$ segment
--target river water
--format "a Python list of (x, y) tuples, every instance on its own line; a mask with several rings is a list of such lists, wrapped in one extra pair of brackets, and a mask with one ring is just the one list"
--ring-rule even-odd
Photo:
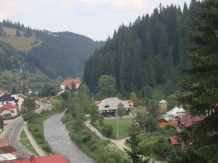
[(44, 134), (45, 138), (48, 142), (54, 152), (62, 154), (65, 157), (69, 160), (69, 163), (94, 163), (87, 155), (83, 153), (83, 151), (78, 148), (74, 142), (72, 142), (70, 138), (67, 130), (66, 130), (65, 126), (61, 121), (61, 119), (64, 114), (64, 112), (62, 112), (52, 116), (44, 122)]

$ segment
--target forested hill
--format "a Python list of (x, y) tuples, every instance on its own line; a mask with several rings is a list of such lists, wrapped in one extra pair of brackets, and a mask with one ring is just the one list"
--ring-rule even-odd
[(47, 34), (44, 32), (35, 31), (36, 37), (43, 41), (40, 47), (33, 47), (27, 55), (27, 60), (38, 68), (46, 74), (51, 78), (55, 78), (59, 76), (66, 77), (70, 76), (75, 77), (81, 76), (83, 72), (85, 60), (92, 54), (94, 53), (95, 48), (99, 48), (105, 42), (95, 42), (87, 37), (72, 33), (68, 32), (63, 32), (55, 33), (51, 35)]
[(157, 84), (164, 84), (166, 89), (166, 93), (169, 94), (173, 92), (177, 83), (177, 76), (179, 75), (177, 69), (179, 65), (182, 65), (181, 60), (185, 54), (184, 43), (184, 39), (186, 36), (186, 30), (183, 26), (192, 26), (190, 16), (194, 16), (194, 11), (198, 9), (196, 2), (196, 0), (192, 0), (190, 6), (184, 3), (183, 10), (179, 7), (172, 5), (164, 7), (160, 5), (158, 9), (156, 8), (151, 15), (147, 14), (137, 18), (135, 22), (131, 23), (127, 26), (121, 25), (117, 31), (115, 31), (112, 38), (108, 38), (104, 46), (95, 52), (86, 62), (84, 72), (84, 81), (93, 92), (95, 90), (100, 76), (105, 74), (114, 76), (116, 78), (117, 90), (122, 93), (140, 90), (144, 89), (147, 86), (153, 86)]
[(94, 41), (88, 37), (77, 34), (70, 32), (52, 32), (45, 30), (37, 30), (26, 27), (22, 24), (18, 22), (13, 23), (8, 20), (4, 20), (0, 25), (0, 40), (7, 43), (11, 44), (11, 45), (24, 53), (23, 56), (26, 62), (39, 69), (51, 78), (55, 78), (59, 76), (66, 77), (78, 77), (83, 73), (84, 65), (85, 60), (93, 53), (96, 48), (99, 48), (105, 43), (101, 41)]

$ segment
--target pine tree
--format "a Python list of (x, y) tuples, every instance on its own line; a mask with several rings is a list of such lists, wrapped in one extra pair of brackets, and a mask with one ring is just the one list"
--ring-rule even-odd
[(187, 93), (180, 99), (187, 108), (192, 116), (204, 116), (204, 120), (197, 123), (191, 127), (186, 128), (179, 134), (182, 139), (184, 143), (191, 143), (188, 149), (185, 153), (183, 153), (181, 162), (208, 162), (213, 163), (217, 162), (218, 158), (218, 108), (217, 104), (218, 86), (218, 68), (217, 64), (218, 58), (218, 25), (217, 27), (218, 19), (218, 0), (206, 0), (198, 3), (204, 9), (203, 12), (196, 13), (196, 19), (194, 19), (194, 27), (190, 28), (187, 28), (188, 32), (188, 36), (187, 41), (190, 44), (187, 48), (188, 55), (187, 60), (190, 66), (183, 71), (186, 75), (186, 77), (180, 80), (182, 81), (186, 87)]
[(19, 29), (16, 30), (16, 35), (17, 37), (21, 37), (21, 35)]

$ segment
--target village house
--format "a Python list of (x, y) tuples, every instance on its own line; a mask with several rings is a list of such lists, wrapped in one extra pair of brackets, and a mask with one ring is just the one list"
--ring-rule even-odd
[(17, 105), (13, 105), (12, 103), (8, 103), (6, 104), (0, 108), (0, 115), (6, 117), (13, 117), (17, 115), (18, 111)]
[(158, 122), (158, 126), (163, 127), (167, 125), (168, 123), (169, 122), (164, 119), (158, 119), (157, 124)]
[(172, 144), (175, 148), (179, 150), (183, 149), (183, 144), (177, 141), (177, 137), (176, 136), (172, 136), (168, 139), (171, 145)]
[(107, 98), (101, 101), (96, 101), (95, 104), (97, 104), (99, 111), (99, 112), (101, 115), (106, 117), (107, 116), (117, 116), (117, 111), (119, 103), (122, 103), (123, 104), (126, 111), (126, 114), (129, 114), (130, 110), (131, 107), (127, 101), (123, 101), (121, 100), (117, 97), (113, 97), (111, 98)]
[[(190, 127), (194, 125), (196, 123), (204, 119), (204, 117), (195, 116), (193, 117), (189, 114), (188, 114), (184, 116), (179, 120), (178, 121), (178, 131), (179, 133), (182, 129), (182, 127)], [(184, 148), (189, 146), (189, 144), (186, 144), (178, 142), (177, 137), (175, 136), (171, 136), (169, 139), (169, 141), (175, 148), (180, 150)]]
[(187, 114), (187, 111), (185, 110), (181, 107), (174, 107), (174, 108), (167, 112), (165, 113), (167, 114), (163, 115), (164, 119), (167, 121), (173, 121), (177, 120), (181, 118)]
[(10, 93), (5, 93), (0, 96), (0, 107), (4, 106), (5, 104), (12, 103), (13, 105), (17, 105), (19, 98), (18, 99), (18, 94), (14, 87), (13, 87), (11, 95)]
[(78, 89), (81, 83), (81, 82), (80, 78), (77, 78), (73, 79), (67, 79), (62, 82), (60, 86), (62, 90), (65, 90), (67, 86), (68, 87), (71, 89), (72, 89), (72, 83), (76, 84), (75, 85), (75, 89), (76, 87)]
[(203, 120), (205, 118), (203, 117), (195, 116), (193, 117), (189, 114), (186, 115), (178, 121), (178, 126), (190, 127), (196, 123)]
[(161, 110), (166, 110), (167, 108), (167, 103), (168, 105), (167, 101), (166, 101), (162, 99), (163, 100), (159, 101), (159, 104), (158, 102), (160, 109)]
[(135, 107), (134, 106), (134, 101), (130, 99), (128, 100), (126, 100), (131, 108)]

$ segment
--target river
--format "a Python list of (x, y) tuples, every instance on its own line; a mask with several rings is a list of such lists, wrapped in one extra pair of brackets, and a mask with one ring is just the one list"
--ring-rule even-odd
[(70, 163), (94, 163), (87, 155), (83, 153), (83, 151), (79, 149), (75, 143), (71, 141), (71, 139), (69, 136), (68, 132), (65, 127), (65, 126), (61, 121), (61, 119), (64, 114), (64, 112), (62, 112), (57, 114), (56, 114), (47, 119), (44, 123), (44, 134), (45, 138), (48, 142), (54, 152), (62, 154), (65, 158), (66, 157), (69, 162)]

